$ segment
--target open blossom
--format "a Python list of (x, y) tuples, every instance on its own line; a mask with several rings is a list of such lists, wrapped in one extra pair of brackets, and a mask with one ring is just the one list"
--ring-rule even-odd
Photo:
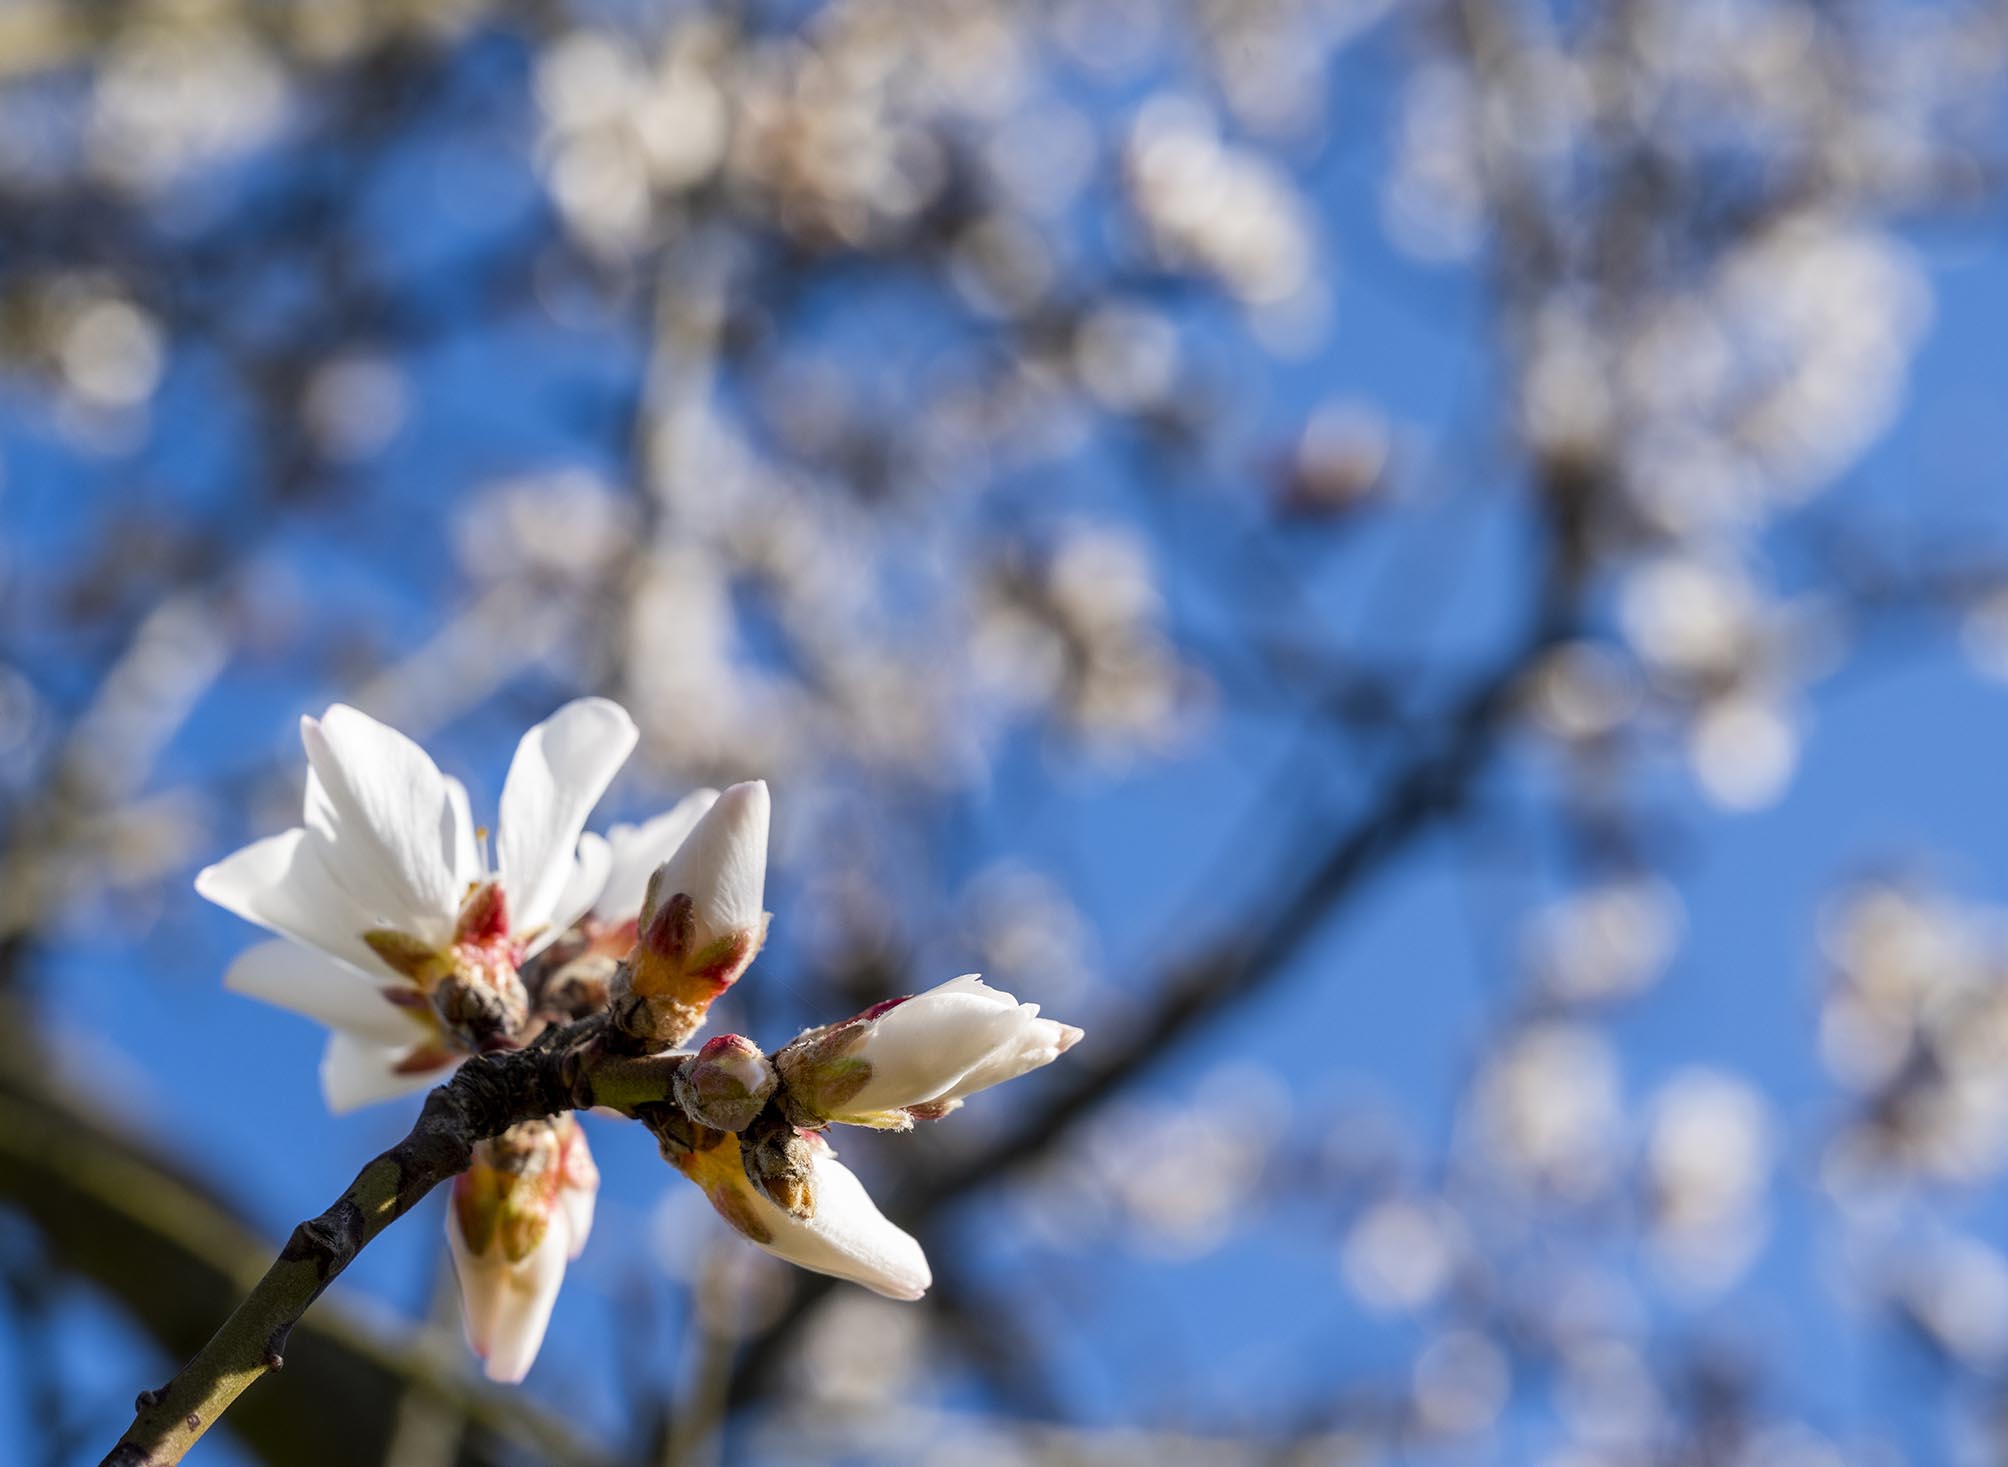
[(710, 1005), (746, 971), (764, 942), (766, 923), (763, 901), (770, 804), (764, 781), (728, 787), (703, 813), (673, 853), (649, 878), (638, 924), (635, 948), (615, 978), (613, 1012), (622, 1029), (659, 1044), (681, 1044), (702, 1024)]
[(454, 1180), (446, 1223), (447, 1238), (461, 1290), (467, 1339), (492, 1380), (514, 1383), (525, 1377), (539, 1350), (568, 1262), (582, 1251), (591, 1227), (599, 1178), (576, 1118), (566, 1113), (547, 1121), (526, 1122), (476, 1147), (473, 1164)]
[(988, 986), (974, 974), (960, 976), (922, 994), (880, 1004), (853, 1018), (803, 1035), (781, 1052), (778, 1062), (794, 1110), (804, 1118), (903, 1130), (916, 1119), (936, 1119), (959, 1107), (965, 1097), (1052, 1062), (1081, 1038), (1081, 1029), (1040, 1017), (1038, 1007)]
[(230, 968), (227, 986), (317, 1019), (333, 1031), (322, 1067), (323, 1092), (336, 1111), (429, 1085), (474, 1047), (510, 1041), (527, 1008), (517, 968), (581, 916), (599, 895), (610, 861), (605, 841), (582, 834), (586, 818), (637, 740), (635, 724), (617, 704), (592, 697), (571, 702), (523, 736), (505, 779), (491, 871), (471, 818), (465, 790), (404, 735), (345, 705), (301, 722), (309, 766), (303, 826), (257, 842), (199, 873), (196, 889), (211, 900), (287, 939), (250, 949)]
[(738, 1138), (725, 1134), (710, 1146), (673, 1157), (675, 1166), (702, 1190), (716, 1211), (736, 1230), (769, 1253), (804, 1268), (854, 1282), (892, 1299), (918, 1300), (932, 1283), (931, 1272), (918, 1241), (880, 1214), (857, 1177), (837, 1160), (834, 1152), (819, 1135), (804, 1132), (798, 1138), (806, 1150), (808, 1199), (807, 1216), (793, 1216), (763, 1195), (746, 1176)]

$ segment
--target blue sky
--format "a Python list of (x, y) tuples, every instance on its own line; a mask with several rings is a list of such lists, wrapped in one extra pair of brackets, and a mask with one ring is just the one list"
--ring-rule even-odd
[[(1734, 1292), (1691, 1313), (1661, 1302), (1672, 1337), (1723, 1333), (1765, 1360), (1778, 1400), (1843, 1437), (1888, 1426), (1925, 1456), (1939, 1437), (1915, 1374), (1836, 1284), (1836, 1236), (1805, 1188), (1838, 1097), (1815, 1053), (1817, 914), (1838, 881), (1880, 862), (1916, 867), (1979, 900), (2008, 901), (2008, 828), (1995, 763), (2008, 741), (2008, 700), (1940, 636), (1878, 648), (1812, 695), (1813, 732), (1794, 782), (1775, 808), (1730, 818), (1707, 809), (1675, 768), (1655, 774), (1654, 799), (1692, 828), (1672, 875), (1687, 905), (1687, 940), (1665, 981), (1615, 1020), (1631, 1097), (1696, 1063), (1743, 1071), (1779, 1105), (1787, 1131), (1770, 1244)], [(273, 1237), (324, 1206), (364, 1159), (403, 1133), (411, 1103), (330, 1118), (313, 1082), (321, 1038), (306, 1022), (222, 992), (220, 972), (254, 932), (201, 904), (182, 880), (142, 931), (85, 923), (44, 994), (52, 1020), (135, 1116), (221, 1179)], [(1044, 1317), (1092, 1316), (1057, 1398), (1085, 1417), (1252, 1430), (1251, 1402), (1316, 1399), (1335, 1376), (1403, 1372), (1418, 1334), (1360, 1313), (1342, 1290), (1335, 1239), (1303, 1215), (1264, 1216), (1214, 1255), (1166, 1262), (1096, 1242), (1064, 1259), (998, 1237), (982, 1201), (963, 1210), (972, 1269), (990, 1287), (1024, 1289)], [(1515, 975), (1512, 929), (1489, 919), (1525, 885), (1459, 840), (1434, 837), (1396, 863), (1347, 923), (1146, 1080), (1144, 1093), (1180, 1100), (1220, 1064), (1252, 1060), (1283, 1078), (1299, 1116), (1356, 1087), (1382, 1095), (1427, 1142), (1445, 1143), (1476, 1046), (1509, 1002)], [(514, 329), (451, 341), (417, 368), (424, 412), (355, 496), (310, 512), (272, 542), (266, 558), (310, 583), (314, 614), (409, 647), (439, 625), (449, 516), (466, 479), (552, 461), (610, 462), (607, 445), (569, 414), (580, 386), (617, 399), (635, 367), (613, 332)], [(1000, 848), (1061, 873), (1099, 932), (1102, 966), (1117, 987), (1173, 955), (1222, 889), (1261, 881), (1232, 849), (1292, 732), (1229, 705), (1192, 747), (1114, 783), (1092, 770), (1062, 768), (1035, 804), (1017, 806), (1008, 787), (981, 816)], [(1210, 370), (1262, 373), (1233, 444), (1249, 456), (1329, 394), (1375, 399), (1406, 426), (1420, 476), (1455, 484), (1484, 466), (1490, 436), (1480, 296), (1470, 273), (1413, 266), (1379, 242), (1370, 150), (1330, 166), (1323, 224), (1340, 263), (1331, 345), (1311, 361), (1249, 365), (1246, 346), (1196, 324)], [(1999, 333), (2008, 305), (2008, 265), (1981, 228), (1916, 236), (1938, 298), (1902, 418), (1837, 492), (1837, 502), (1895, 520), (2002, 527)], [(146, 476), (63, 450), (29, 393), (0, 395), (5, 551), (15, 565), (68, 557), (143, 494), (227, 519), (233, 507), (232, 418), (204, 413), (206, 379), (198, 360), (169, 373)], [(601, 1220), (528, 1388), (611, 1431), (610, 1302), (656, 1272), (648, 1237), (661, 1195), (680, 1185), (635, 1128), (591, 1125), (604, 1180)], [(529, 201), (476, 143), (455, 137), (414, 149), (357, 212), (392, 267), (452, 278), (456, 237), (519, 227)], [(292, 724), (344, 692), (270, 661), (240, 666), (194, 717), (165, 764), (163, 780), (298, 758)], [(1437, 634), (1471, 649), (1498, 645), (1503, 594), (1517, 569), (1510, 535), (1483, 525), (1462, 551), (1456, 594), (1425, 608)], [(169, 1363), (140, 1353), (105, 1310), (86, 1307), (49, 1343), (110, 1416)], [(439, 1259), (436, 1200), (375, 1245), (343, 1282), (406, 1317), (423, 1311)], [(1393, 535), (1373, 553), (1304, 556), (1310, 591), (1337, 618), (1366, 615), (1411, 549)], [(489, 716), (446, 730), (434, 752), (491, 802), (514, 735)], [(1086, 457), (1064, 490), (1115, 514), (1143, 514), (1150, 487), (1117, 480), (1123, 455), (1106, 445)], [(1340, 820), (1372, 772), (1334, 769), (1330, 788), (1302, 791), (1290, 818)], [(1540, 757), (1517, 749), (1487, 786), (1509, 810), (1543, 787)], [(1218, 590), (1176, 578), (1174, 616), (1201, 629), (1219, 623)], [(412, 216), (445, 165), (471, 167), (461, 210)], [(601, 820), (653, 813), (679, 790), (621, 787)], [(1998, 1237), (2000, 1199), (1947, 1197), (1947, 1213)], [(53, 641), (26, 670), (61, 699), (76, 685)], [(1551, 1428), (1530, 1410), (1505, 1438), (1515, 1459), (1529, 1459)], [(842, 342), (876, 316), (838, 300), (829, 332)], [(884, 309), (926, 339), (925, 300), (896, 299)], [(665, 1367), (679, 1327), (674, 1292), (660, 1282)], [(0, 1391), (0, 1440), (20, 1439), (19, 1397)], [(801, 872), (782, 868), (775, 884), (778, 930)], [(218, 834), (214, 860), (263, 825)], [(240, 1460), (220, 1438), (204, 1448), (217, 1467)], [(884, 1141), (860, 1138), (845, 1149), (868, 1159)]]

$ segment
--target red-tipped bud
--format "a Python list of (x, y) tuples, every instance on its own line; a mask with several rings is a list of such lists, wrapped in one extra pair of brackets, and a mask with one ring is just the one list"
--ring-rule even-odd
[(758, 1116), (778, 1084), (778, 1076), (769, 1058), (751, 1041), (739, 1035), (726, 1034), (711, 1038), (675, 1075), (675, 1097), (692, 1119), (712, 1130), (741, 1132)]
[(651, 877), (637, 928), (636, 946), (614, 978), (613, 1012), (619, 1025), (630, 1034), (664, 1046), (684, 1043), (701, 1025), (712, 1002), (743, 974), (764, 942), (766, 919), (762, 906), (770, 802), (763, 782), (729, 787), (707, 811), (676, 851)]

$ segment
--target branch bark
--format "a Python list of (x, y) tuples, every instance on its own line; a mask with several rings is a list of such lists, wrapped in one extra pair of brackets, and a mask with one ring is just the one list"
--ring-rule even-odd
[[(50, 1085), (45, 1074), (11, 1061), (0, 1064), (0, 1198), (38, 1228), (53, 1266), (97, 1285), (171, 1358), (191, 1356), (259, 1277), (252, 1261), (269, 1246), (233, 1206), (200, 1178), (182, 1173), (83, 1097)], [(372, 1316), (326, 1299), (306, 1318), (296, 1366), (232, 1411), (229, 1422), (254, 1457), (282, 1467), (354, 1467), (391, 1436), (394, 1401), (414, 1392), (473, 1428), (470, 1466), (500, 1460), (500, 1443), (556, 1467), (597, 1467), (607, 1456), (521, 1395), (489, 1386), (462, 1366), (457, 1342), (388, 1334)]]
[(498, 1135), (517, 1123), (599, 1104), (632, 1112), (668, 1102), (676, 1057), (613, 1055), (599, 1043), (604, 1024), (592, 1018), (549, 1033), (530, 1048), (474, 1057), (428, 1096), (417, 1120), (404, 1139), (365, 1165), (342, 1195), (322, 1214), (299, 1225), (270, 1268), (203, 1348), (164, 1387), (140, 1393), (132, 1426), (103, 1461), (103, 1467), (171, 1467), (261, 1377), (282, 1367), (289, 1333), (328, 1286), (371, 1241), (439, 1184), (467, 1169), (475, 1143)]

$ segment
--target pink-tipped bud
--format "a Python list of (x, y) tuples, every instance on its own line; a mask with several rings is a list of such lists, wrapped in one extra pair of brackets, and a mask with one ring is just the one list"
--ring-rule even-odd
[(521, 1381), (537, 1355), (569, 1259), (578, 1255), (590, 1229), (599, 1177), (574, 1117), (562, 1115), (551, 1120), (524, 1123), (476, 1147), (472, 1165), (453, 1182), (446, 1233), (460, 1285), (468, 1340), (492, 1380)]
[(694, 1121), (710, 1129), (728, 1132), (741, 1132), (758, 1116), (778, 1085), (778, 1076), (770, 1060), (756, 1044), (742, 1036), (730, 1034), (713, 1037), (676, 1072), (675, 1097)]
[(745, 972), (764, 942), (766, 919), (762, 906), (770, 807), (764, 782), (734, 785), (719, 796), (672, 855), (650, 878), (637, 927), (636, 946), (614, 978), (613, 1013), (622, 1030), (664, 1047), (684, 1042), (700, 1027), (711, 1004)]

